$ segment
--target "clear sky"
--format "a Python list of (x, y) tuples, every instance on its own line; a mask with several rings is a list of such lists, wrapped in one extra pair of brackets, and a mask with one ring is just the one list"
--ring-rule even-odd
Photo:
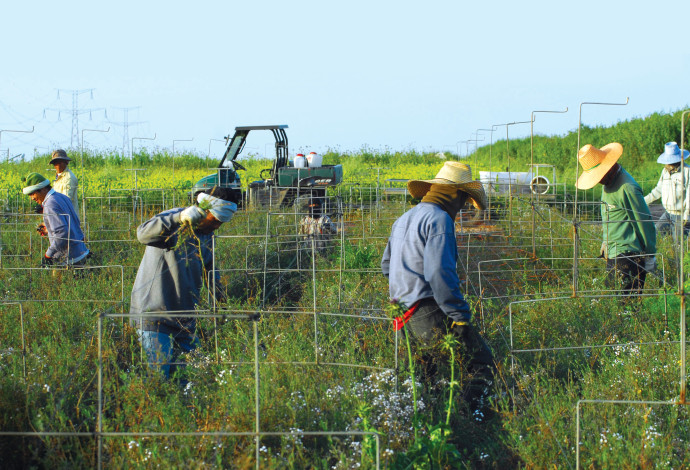
[[(73, 90), (94, 90), (78, 95), (78, 129), (111, 129), (108, 133), (84, 132), (86, 148), (123, 148), (125, 107), (129, 118), (128, 139), (157, 136), (155, 141), (135, 140), (134, 147), (174, 148), (218, 156), (224, 145), (216, 141), (242, 125), (287, 124), (291, 151), (357, 150), (365, 146), (372, 148), (465, 151), (476, 130), (510, 122), (529, 121), (532, 110), (570, 110), (565, 114), (539, 114), (534, 123), (535, 134), (563, 134), (578, 127), (578, 107), (583, 101), (630, 102), (626, 107), (584, 107), (583, 123), (595, 125), (681, 109), (690, 105), (690, 53), (687, 46), (690, 0), (645, 2), (599, 1), (389, 1), (363, 0), (333, 1), (151, 1), (85, 2), (5, 1), (0, 12), (0, 71), (0, 156), (13, 155), (69, 146), (72, 133)], [(270, 135), (250, 135), (245, 152), (270, 153)], [(510, 126), (510, 137), (529, 136), (529, 124)], [(505, 138), (505, 126), (494, 132), (494, 138)], [(34, 133), (14, 133), (7, 130), (30, 130)]]

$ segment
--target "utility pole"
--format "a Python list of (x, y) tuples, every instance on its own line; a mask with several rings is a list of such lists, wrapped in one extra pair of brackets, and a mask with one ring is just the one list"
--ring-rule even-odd
[(76, 148), (75, 145), (79, 145), (79, 133), (78, 116), (81, 114), (89, 113), (89, 119), (92, 120), (92, 111), (98, 111), (106, 109), (104, 108), (97, 108), (79, 109), (78, 100), (79, 95), (87, 93), (90, 93), (90, 97), (93, 101), (93, 88), (89, 89), (75, 90), (57, 89), (57, 98), (59, 101), (61, 92), (67, 92), (72, 94), (72, 109), (66, 108), (48, 108), (44, 109), (44, 118), (46, 110), (58, 112), (58, 120), (60, 120), (61, 114), (63, 112), (70, 112), (72, 119), (72, 124), (70, 148)]
[(135, 107), (119, 108), (113, 108), (123, 111), (123, 120), (121, 123), (111, 122), (111, 124), (121, 126), (123, 127), (123, 137), (122, 154), (124, 159), (129, 153), (130, 159), (132, 156), (130, 145), (130, 140), (128, 134), (128, 129), (130, 125), (137, 125), (145, 123), (143, 122), (130, 122), (128, 116), (128, 112), (131, 110), (139, 109), (140, 105)]

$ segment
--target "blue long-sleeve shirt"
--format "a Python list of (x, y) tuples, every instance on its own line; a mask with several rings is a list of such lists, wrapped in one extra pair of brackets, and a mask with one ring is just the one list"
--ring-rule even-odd
[(391, 299), (396, 299), (409, 308), (419, 300), (432, 297), (444, 312), (454, 321), (468, 321), (471, 316), (471, 311), (460, 290), (457, 272), (457, 250), (454, 221), (440, 206), (430, 203), (420, 203), (397, 219), (393, 226), (381, 263), (382, 272), (389, 280), (389, 294)]
[(80, 220), (69, 198), (51, 188), (43, 202), (43, 220), (46, 227), (50, 244), (45, 255), (60, 261), (73, 260), (83, 258), (88, 252), (84, 240), (84, 236), (80, 226)]
[[(137, 227), (137, 236), (140, 243), (147, 245), (137, 273), (131, 295), (130, 313), (134, 314), (150, 312), (181, 311), (193, 312), (198, 302), (202, 286), (212, 269), (212, 234), (195, 233), (198, 240), (191, 236), (182, 246), (174, 250), (178, 237), (176, 232), (181, 226), (180, 217), (183, 207), (162, 212)], [(132, 317), (130, 323), (137, 328), (148, 331), (156, 331), (167, 334), (173, 334), (185, 330), (193, 333), (195, 329), (194, 318), (162, 316)], [(217, 270), (215, 274), (217, 290), (219, 285), (219, 274)]]

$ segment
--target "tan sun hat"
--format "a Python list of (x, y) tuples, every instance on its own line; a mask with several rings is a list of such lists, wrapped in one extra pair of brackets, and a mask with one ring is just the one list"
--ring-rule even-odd
[(470, 166), (461, 162), (453, 161), (446, 161), (433, 180), (412, 180), (408, 182), (408, 189), (413, 198), (419, 199), (423, 197), (429, 190), (432, 184), (444, 184), (455, 185), (458, 189), (467, 193), (472, 201), (473, 205), (481, 210), (487, 208), (487, 198), (482, 184), (478, 181), (472, 179)]
[(614, 166), (622, 154), (623, 148), (621, 144), (614, 142), (606, 145), (600, 149), (588, 144), (582, 147), (578, 153), (578, 160), (583, 169), (583, 172), (578, 179), (576, 184), (578, 189), (590, 189), (597, 185), (611, 168)]

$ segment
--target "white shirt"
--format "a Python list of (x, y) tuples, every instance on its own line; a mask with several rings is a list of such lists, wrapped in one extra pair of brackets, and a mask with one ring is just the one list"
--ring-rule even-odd
[(661, 176), (656, 186), (644, 199), (647, 205), (660, 198), (664, 209), (670, 214), (682, 216), (684, 221), (690, 221), (690, 167), (683, 164), (682, 169), (685, 174), (685, 190), (682, 186), (682, 175), (680, 171), (670, 174), (666, 167), (662, 171)]

